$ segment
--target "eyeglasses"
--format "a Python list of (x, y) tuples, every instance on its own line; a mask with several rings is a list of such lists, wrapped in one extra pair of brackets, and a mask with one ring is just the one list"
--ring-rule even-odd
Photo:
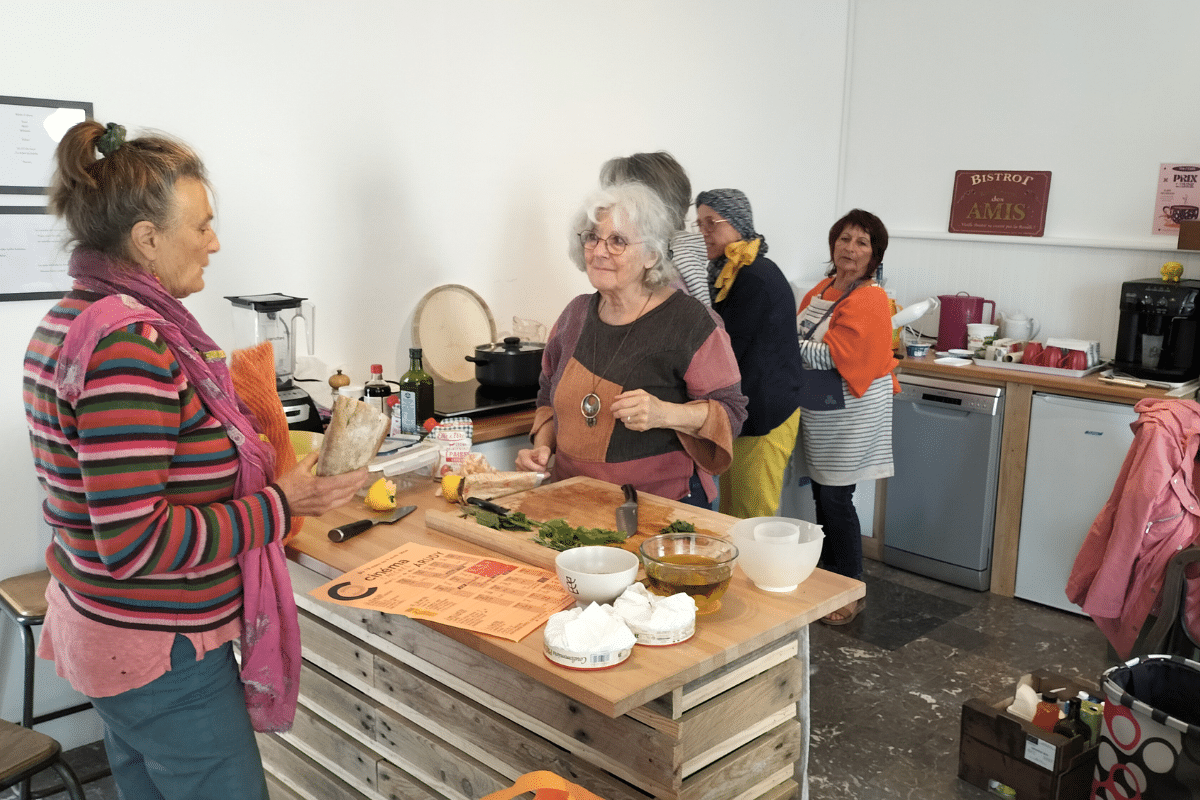
[(614, 233), (605, 238), (600, 237), (593, 231), (586, 231), (578, 234), (583, 247), (588, 250), (594, 250), (603, 240), (610, 255), (621, 255), (629, 245), (642, 243), (627, 241), (622, 235)]
[(732, 224), (722, 218), (713, 218), (711, 219), (697, 219), (695, 223), (696, 229), (703, 232), (712, 232), (719, 224)]

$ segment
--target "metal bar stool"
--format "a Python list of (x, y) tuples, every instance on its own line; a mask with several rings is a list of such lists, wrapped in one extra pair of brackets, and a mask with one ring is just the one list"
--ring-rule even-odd
[[(42, 714), (34, 714), (35, 640), (32, 628), (43, 624), (47, 608), (45, 593), (50, 577), (48, 569), (0, 580), (0, 610), (17, 625), (24, 646), (24, 670), (22, 727), (31, 729), (36, 725), (86, 710), (92, 707), (90, 701)], [(22, 782), (21, 799), (26, 800), (29, 796), (28, 779), (16, 779)], [(54, 765), (48, 761), (32, 772), (37, 772)], [(42, 737), (54, 743), (56, 755), (60, 746), (48, 737)]]
[(0, 789), (6, 789), (20, 783), (27, 787), (29, 779), (41, 771), (52, 768), (57, 772), (69, 797), (73, 800), (85, 800), (84, 789), (75, 774), (62, 757), (60, 744), (54, 739), (39, 732), (5, 721), (0, 720)]

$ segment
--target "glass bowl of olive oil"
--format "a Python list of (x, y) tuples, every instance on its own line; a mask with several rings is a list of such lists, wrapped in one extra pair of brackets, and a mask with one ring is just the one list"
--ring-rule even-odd
[(656, 595), (667, 596), (682, 592), (692, 597), (696, 604), (698, 615), (713, 613), (720, 608), (720, 600), (730, 584), (738, 554), (738, 548), (729, 541), (713, 536), (696, 533), (666, 533), (647, 538), (639, 547), (647, 578), (647, 587)]

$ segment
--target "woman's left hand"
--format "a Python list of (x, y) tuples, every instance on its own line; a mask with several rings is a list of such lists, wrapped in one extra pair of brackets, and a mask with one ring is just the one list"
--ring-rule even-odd
[(665, 403), (642, 389), (637, 389), (619, 394), (615, 397), (611, 407), (614, 417), (623, 423), (629, 430), (640, 431), (669, 426), (665, 417)]
[(700, 402), (677, 404), (661, 400), (642, 389), (636, 389), (616, 395), (611, 407), (613, 416), (629, 429), (635, 431), (644, 431), (656, 428), (666, 428), (690, 435), (696, 435), (706, 423), (708, 415), (708, 403)]

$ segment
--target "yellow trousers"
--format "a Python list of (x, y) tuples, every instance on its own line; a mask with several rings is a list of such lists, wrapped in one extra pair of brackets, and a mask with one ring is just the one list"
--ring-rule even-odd
[(741, 518), (776, 516), (780, 505), (783, 476), (797, 439), (801, 409), (797, 409), (788, 419), (764, 436), (740, 436), (733, 443), (733, 457), (730, 469), (720, 476), (720, 513)]

